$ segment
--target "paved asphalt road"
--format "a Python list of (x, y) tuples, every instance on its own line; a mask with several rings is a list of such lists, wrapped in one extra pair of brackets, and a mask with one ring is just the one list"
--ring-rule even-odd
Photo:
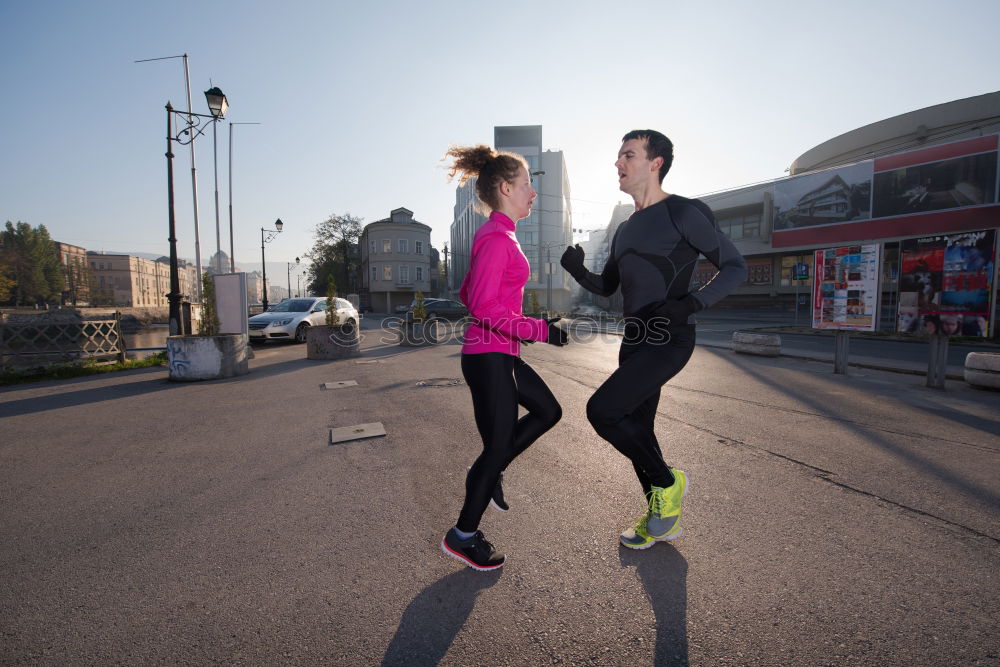
[[(168, 383), (163, 369), (0, 389), (0, 561), (0, 664), (521, 665), (1000, 665), (1000, 452), (999, 395), (949, 380), (945, 392), (926, 388), (920, 376), (861, 369), (836, 377), (827, 363), (741, 356), (718, 347), (703, 347), (664, 391), (656, 426), (668, 459), (691, 475), (683, 538), (639, 552), (618, 547), (617, 535), (641, 510), (641, 497), (629, 464), (594, 434), (585, 418), (586, 399), (614, 368), (618, 340), (604, 335), (560, 349), (541, 344), (526, 347), (524, 356), (548, 382), (565, 409), (563, 420), (511, 466), (506, 476), (511, 513), (488, 512), (481, 527), (510, 560), (499, 573), (476, 573), (443, 556), (437, 544), (458, 515), (465, 469), (480, 449), (466, 386), (420, 387), (420, 380), (460, 377), (457, 344), (406, 350), (385, 342), (369, 327), (360, 360), (307, 362), (302, 346), (260, 347), (249, 375), (224, 382)], [(330, 446), (329, 428), (383, 421), (387, 437)], [(355, 379), (357, 386), (324, 391), (322, 383)]]

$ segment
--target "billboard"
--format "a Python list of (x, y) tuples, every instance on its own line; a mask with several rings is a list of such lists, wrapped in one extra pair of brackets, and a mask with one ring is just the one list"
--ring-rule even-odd
[(987, 204), (996, 202), (997, 152), (989, 152), (903, 167), (874, 174), (873, 217), (887, 217)]
[(815, 250), (814, 259), (813, 306), (812, 327), (818, 329), (875, 331), (878, 306), (880, 266), (880, 244), (867, 244)]
[(773, 247), (829, 246), (866, 240), (954, 233), (992, 227), (1000, 210), (997, 175), (1000, 170), (1000, 134), (991, 134), (883, 156), (845, 167), (787, 178), (774, 184)]
[(956, 335), (985, 337), (989, 335), (990, 305), (994, 267), (995, 230), (980, 231), (904, 240), (900, 242), (900, 290), (897, 314), (897, 331), (901, 333), (915, 333)]
[(774, 231), (868, 219), (871, 217), (871, 195), (873, 162), (869, 160), (857, 164), (796, 177), (775, 183), (774, 190)]

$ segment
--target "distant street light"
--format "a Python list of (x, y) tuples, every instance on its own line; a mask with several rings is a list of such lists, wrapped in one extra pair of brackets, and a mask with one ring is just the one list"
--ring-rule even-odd
[(262, 243), (261, 247), (262, 253), (262, 266), (263, 288), (262, 304), (264, 313), (268, 310), (268, 303), (265, 254), (265, 243), (270, 242), (276, 235), (282, 231), (283, 224), (280, 218), (275, 221), (275, 230), (267, 230), (262, 227), (261, 229)]
[[(176, 222), (173, 180), (173, 143), (192, 146), (196, 138), (205, 131), (200, 119), (204, 118), (217, 120), (216, 111), (223, 112), (228, 105), (219, 89), (213, 89), (213, 98), (209, 103), (218, 105), (213, 109), (213, 115), (198, 114), (191, 111), (175, 110), (169, 102), (166, 104), (167, 118), (167, 150), (168, 214), (170, 254), (170, 291), (167, 295), (169, 304), (169, 335), (176, 335), (190, 333), (184, 330), (181, 314), (181, 298), (178, 261), (176, 243)], [(173, 123), (174, 115), (186, 120), (186, 124), (175, 133)], [(197, 268), (200, 273), (200, 254), (196, 221), (196, 242)], [(196, 285), (200, 286), (201, 276), (198, 274)], [(192, 166), (192, 177), (194, 180), (194, 170)]]
[[(290, 298), (292, 295), (290, 276), (290, 268), (293, 264), (289, 262), (286, 262), (287, 275), (288, 283), (288, 292)], [(296, 256), (295, 261), (295, 265), (300, 265), (300, 258)]]

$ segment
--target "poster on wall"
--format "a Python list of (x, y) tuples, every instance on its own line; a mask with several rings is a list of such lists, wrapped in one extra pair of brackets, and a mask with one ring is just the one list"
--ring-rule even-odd
[(878, 303), (880, 267), (880, 244), (867, 244), (824, 249), (815, 251), (814, 260), (813, 304), (812, 327), (818, 329), (827, 329), (869, 331), (875, 331)]
[(904, 333), (945, 334), (951, 336), (989, 336), (990, 297), (994, 272), (995, 229), (981, 231), (903, 240), (900, 247), (901, 258), (900, 291), (897, 315), (897, 332)]
[(776, 183), (774, 193), (774, 231), (869, 219), (871, 215), (871, 184), (873, 163), (871, 160), (844, 167), (796, 177)]
[(772, 262), (771, 258), (748, 258), (747, 261), (748, 274), (746, 284), (757, 286), (769, 286), (773, 284), (772, 271)]

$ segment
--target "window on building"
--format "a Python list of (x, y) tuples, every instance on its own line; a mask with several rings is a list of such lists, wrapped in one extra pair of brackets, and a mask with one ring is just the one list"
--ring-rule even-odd
[(392, 247), (391, 240), (385, 238), (382, 243), (382, 253), (392, 253)]
[(415, 241), (415, 254), (420, 255), (424, 254), (423, 253), (423, 242), (421, 241)]
[(424, 280), (423, 273), (423, 267), (417, 266), (419, 267), (415, 267), (415, 277), (416, 281), (420, 282)]
[(408, 239), (398, 239), (398, 251), (400, 254), (404, 254), (408, 253)]
[(728, 216), (718, 218), (718, 222), (722, 232), (732, 239), (753, 238), (760, 237), (761, 216), (760, 212), (746, 215)]
[(378, 279), (378, 275), (377, 266), (372, 265), (371, 270), (371, 280), (373, 281), (377, 281)]
[(392, 267), (386, 264), (383, 268), (383, 280), (388, 281), (392, 281)]
[(371, 241), (370, 239), (370, 253), (374, 254), (377, 253), (377, 246), (376, 241), (372, 239)]
[(401, 265), (399, 268), (399, 282), (403, 284), (407, 284), (410, 282), (409, 277), (409, 267), (405, 265)]

